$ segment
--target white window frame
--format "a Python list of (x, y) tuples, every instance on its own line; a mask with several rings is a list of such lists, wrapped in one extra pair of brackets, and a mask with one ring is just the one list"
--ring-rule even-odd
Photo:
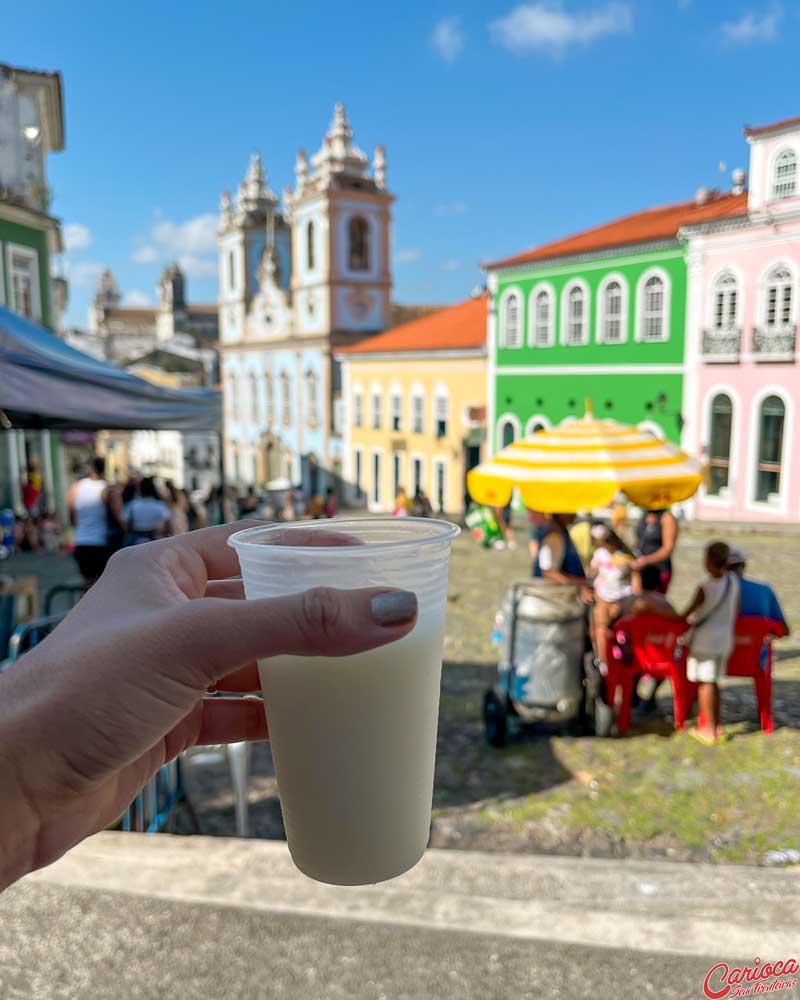
[[(642, 273), (637, 282), (636, 301), (635, 334), (636, 343), (667, 343), (670, 338), (671, 314), (671, 281), (667, 272), (662, 267), (651, 267)], [(663, 283), (663, 335), (657, 339), (644, 338), (644, 298), (647, 282), (654, 277), (659, 277)]]
[[(595, 335), (596, 343), (601, 344), (616, 345), (628, 343), (629, 293), (629, 287), (627, 279), (620, 273), (614, 272), (606, 275), (600, 283), (597, 289), (597, 317)], [(619, 284), (621, 295), (620, 333), (619, 340), (607, 340), (605, 336), (606, 308), (606, 293), (608, 286), (613, 283)]]
[[(789, 325), (797, 323), (798, 295), (798, 274), (797, 269), (791, 261), (783, 257), (770, 263), (763, 271), (759, 283), (759, 298), (757, 311), (758, 317), (757, 325), (762, 329), (768, 329), (768, 292), (774, 272), (780, 269), (786, 269), (790, 276), (792, 295)], [(781, 329), (784, 323), (777, 323), (774, 328)]]
[(370, 400), (369, 429), (374, 430), (383, 430), (384, 404), (382, 386), (378, 383), (373, 383), (370, 390)]
[(417, 484), (415, 481), (414, 473), (415, 463), (419, 461), (420, 473), (418, 485), (424, 490), (426, 485), (425, 480), (425, 472), (426, 456), (420, 452), (411, 452), (409, 456), (409, 463), (408, 467), (409, 481), (407, 492), (409, 496), (413, 496), (416, 490)]
[[(521, 349), (525, 344), (524, 329), (524, 296), (520, 287), (515, 285), (505, 289), (500, 298), (498, 310), (500, 331), (499, 344), (499, 349), (510, 350)], [(513, 296), (517, 296), (519, 313), (518, 322), (518, 334), (519, 342), (512, 345), (508, 344), (506, 321), (506, 312), (508, 300)]]
[(438, 429), (438, 409), (440, 402), (444, 401), (445, 405), (445, 432), (440, 438), (446, 438), (451, 430), (450, 413), (450, 397), (448, 387), (442, 383), (437, 383), (434, 388), (433, 397), (432, 418), (431, 433), (434, 438), (439, 438)]
[(353, 388), (353, 428), (364, 428), (364, 392), (362, 383), (356, 383)]
[[(797, 149), (791, 145), (784, 145), (775, 150), (770, 160), (769, 179), (769, 201), (774, 202), (800, 197), (800, 156)], [(788, 194), (777, 194), (777, 173), (779, 161), (788, 154), (793, 156), (795, 168), (794, 181), (794, 190)]]
[[(528, 304), (528, 346), (537, 349), (553, 347), (555, 341), (556, 295), (553, 285), (549, 282), (540, 282), (535, 285), (530, 294)], [(549, 315), (547, 337), (546, 343), (536, 343), (536, 301), (541, 294), (545, 294), (548, 298), (549, 304)]]
[[(403, 428), (403, 391), (402, 386), (398, 383), (393, 383), (390, 387), (389, 402), (389, 430), (393, 432), (402, 432)], [(397, 418), (397, 427), (394, 426), (395, 418)]]
[(728, 470), (728, 483), (724, 494), (709, 494), (704, 482), (701, 488), (703, 503), (721, 507), (730, 507), (734, 506), (739, 467), (739, 417), (741, 410), (740, 395), (731, 385), (718, 383), (711, 387), (704, 396), (702, 414), (703, 426), (701, 439), (706, 449), (706, 460), (710, 463), (711, 427), (711, 408), (714, 400), (718, 395), (725, 394), (731, 401), (732, 406), (731, 423), (731, 440)]
[[(384, 462), (384, 448), (371, 448), (369, 452), (370, 460), (369, 477), (368, 506), (371, 511), (381, 512), (383, 504), (384, 484), (383, 480), (385, 475)], [(378, 476), (375, 475), (375, 459), (378, 458)]]
[[(794, 407), (791, 393), (785, 386), (772, 384), (762, 387), (752, 399), (750, 411), (750, 446), (747, 458), (747, 467), (745, 505), (748, 510), (773, 513), (783, 515), (788, 514), (788, 502), (790, 491), (790, 481), (793, 472), (791, 462), (793, 441)], [(779, 396), (785, 406), (784, 431), (781, 458), (781, 483), (777, 503), (762, 502), (755, 499), (756, 476), (756, 466), (758, 461), (760, 412), (764, 400), (771, 395)]]
[[(424, 434), (425, 414), (425, 404), (426, 400), (424, 388), (420, 384), (416, 383), (411, 387), (410, 396), (411, 405), (410, 410), (410, 432)], [(421, 410), (419, 422), (417, 422), (417, 417), (415, 403), (418, 399), (421, 403)]]
[[(449, 485), (449, 465), (447, 457), (442, 455), (435, 455), (432, 462), (431, 483), (431, 490), (429, 495), (434, 506), (434, 512), (438, 514), (440, 510), (445, 513), (450, 510)], [(438, 489), (438, 473), (439, 469), (443, 469), (443, 479), (442, 502), (439, 506)]]
[(510, 423), (514, 429), (514, 443), (521, 439), (521, 423), (518, 417), (512, 413), (507, 412), (500, 415), (497, 419), (495, 427), (495, 440), (496, 444), (495, 453), (507, 446), (503, 444), (503, 438), (502, 429), (506, 423)]
[[(737, 268), (726, 265), (716, 271), (712, 277), (708, 287), (707, 320), (707, 328), (713, 332), (741, 328), (743, 312), (744, 284), (741, 274)], [(717, 296), (723, 281), (728, 277), (733, 278), (735, 283), (736, 299), (736, 308), (732, 326), (719, 328), (716, 325), (716, 306)]]
[(535, 425), (541, 425), (540, 430), (549, 430), (552, 426), (551, 420), (542, 414), (535, 414), (528, 419), (525, 426), (525, 438), (532, 436), (535, 433), (534, 428)]
[[(586, 346), (589, 342), (589, 333), (591, 321), (591, 299), (587, 282), (582, 279), (572, 279), (564, 287), (561, 294), (561, 345), (571, 347)], [(580, 341), (570, 342), (568, 338), (569, 316), (569, 296), (572, 290), (577, 288), (582, 291), (584, 298), (584, 313), (582, 325), (582, 337)]]
[(275, 389), (273, 376), (271, 372), (265, 372), (263, 377), (264, 387), (265, 409), (265, 421), (269, 426), (274, 420), (274, 393)]
[(39, 272), (39, 254), (35, 248), (8, 242), (6, 246), (6, 278), (9, 290), (8, 299), (8, 307), (14, 311), (13, 284), (13, 276), (14, 272), (12, 263), (14, 254), (27, 259), (32, 265), (31, 273), (32, 303), (32, 315), (31, 319), (35, 322), (42, 322), (42, 302)]

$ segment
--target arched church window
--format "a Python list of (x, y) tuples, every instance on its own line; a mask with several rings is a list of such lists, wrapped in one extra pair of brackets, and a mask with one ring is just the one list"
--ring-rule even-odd
[(351, 218), (348, 225), (349, 269), (353, 271), (365, 271), (369, 269), (369, 227), (366, 219), (359, 216)]
[(315, 266), (315, 228), (313, 220), (309, 220), (306, 227), (306, 266), (309, 271), (313, 270)]

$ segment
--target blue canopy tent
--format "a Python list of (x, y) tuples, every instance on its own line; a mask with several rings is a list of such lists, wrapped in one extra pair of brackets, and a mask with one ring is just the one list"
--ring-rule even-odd
[(71, 347), (47, 330), (0, 307), (0, 410), (5, 416), (3, 426), (24, 429), (76, 429), (210, 431), (221, 433), (221, 397), (219, 391), (204, 389), (169, 389), (153, 385), (110, 363), (98, 360)]

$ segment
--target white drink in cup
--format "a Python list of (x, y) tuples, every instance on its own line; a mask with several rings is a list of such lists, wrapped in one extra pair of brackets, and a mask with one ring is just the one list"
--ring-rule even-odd
[[(348, 589), (385, 586), (413, 591), (418, 599), (418, 620), (412, 631), (400, 640), (370, 651), (343, 657), (278, 656), (258, 663), (288, 844), (295, 865), (313, 879), (340, 885), (368, 884), (395, 877), (417, 864), (427, 846), (431, 813), (450, 544), (460, 529), (446, 521), (411, 518), (342, 519), (254, 527), (232, 535), (230, 541), (239, 556), (246, 598), (264, 598), (301, 592), (320, 585)], [(291, 534), (310, 531), (347, 533), (362, 545), (293, 545)]]

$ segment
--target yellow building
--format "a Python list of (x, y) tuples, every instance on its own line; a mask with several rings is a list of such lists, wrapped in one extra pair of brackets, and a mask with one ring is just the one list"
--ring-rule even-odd
[(345, 402), (345, 460), (350, 502), (366, 503), (371, 512), (392, 512), (400, 487), (411, 497), (418, 488), (426, 493), (434, 511), (460, 515), (465, 508), (466, 472), (483, 459), (486, 392), (486, 296), (482, 295), (387, 331), (336, 352), (342, 368), (342, 392)]

